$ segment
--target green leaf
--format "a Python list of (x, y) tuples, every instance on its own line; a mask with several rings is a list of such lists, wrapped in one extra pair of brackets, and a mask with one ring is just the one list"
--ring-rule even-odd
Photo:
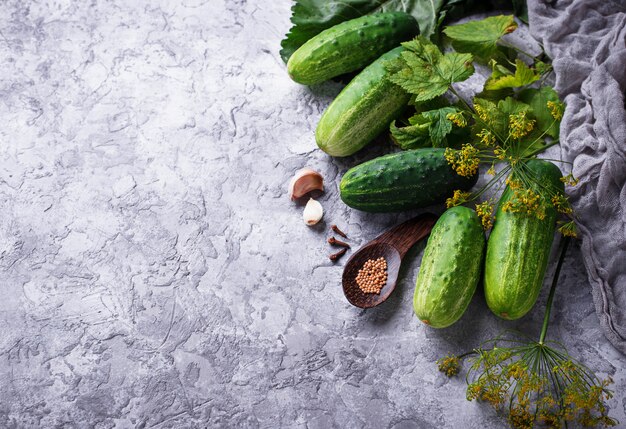
[(474, 117), (476, 122), (472, 128), (472, 134), (476, 135), (481, 132), (482, 129), (486, 128), (490, 130), (495, 134), (499, 141), (505, 141), (507, 134), (508, 120), (508, 116), (502, 112), (494, 102), (482, 98), (474, 97), (474, 108), (477, 113)]
[(508, 120), (508, 116), (517, 114), (523, 111), (530, 111), (530, 106), (526, 103), (517, 100), (511, 97), (506, 98), (498, 102), (498, 108), (503, 114), (507, 116), (507, 122)]
[(498, 50), (497, 43), (502, 36), (515, 30), (517, 26), (512, 15), (501, 15), (486, 18), (478, 21), (472, 21), (462, 24), (446, 27), (443, 31), (452, 41), (452, 45), (454, 49), (460, 52), (471, 52), (477, 59), (486, 60), (496, 54)]
[(467, 79), (474, 71), (471, 54), (452, 53), (442, 54), (438, 47), (421, 35), (412, 41), (403, 43), (405, 50), (398, 59), (388, 64), (388, 68), (391, 73), (389, 79), (413, 95), (416, 102), (427, 101), (444, 94), (453, 82), (458, 82)]
[(540, 75), (530, 68), (521, 60), (517, 59), (516, 62), (516, 67), (515, 74), (503, 74), (501, 68), (496, 68), (493, 74), (487, 81), (484, 88), (487, 90), (497, 90), (507, 88), (514, 88), (528, 85), (540, 79)]
[(519, 99), (529, 104), (536, 121), (536, 128), (542, 133), (544, 132), (551, 137), (557, 139), (559, 136), (560, 121), (553, 118), (547, 106), (548, 101), (556, 102), (560, 101), (557, 93), (552, 87), (544, 86), (538, 89), (531, 88), (523, 90), (518, 95)]
[(395, 143), (403, 149), (413, 149), (423, 147), (442, 147), (446, 146), (446, 138), (453, 130), (453, 124), (447, 117), (448, 114), (457, 112), (461, 110), (454, 107), (444, 107), (437, 109), (431, 110), (416, 114), (408, 120), (410, 125), (405, 127), (400, 128), (396, 126), (395, 121), (390, 125), (391, 136)]
[[(390, 130), (392, 139), (401, 149), (406, 150), (427, 147), (431, 146), (431, 142), (429, 136), (429, 123), (415, 123), (415, 124), (403, 127), (397, 127), (395, 121), (393, 121), (390, 126)], [(420, 117), (422, 115), (415, 115)]]
[(369, 14), (393, 11), (402, 11), (410, 14), (417, 20), (422, 35), (429, 37), (436, 31), (440, 23), (441, 15), (455, 8), (459, 7), (469, 0), (345, 0), (339, 1), (317, 0), (296, 0), (292, 8), (292, 26), (289, 32), (282, 41), (280, 54), (285, 64), (292, 53), (308, 40), (326, 29), (345, 21)]
[(476, 122), (472, 128), (472, 134), (476, 135), (486, 128), (494, 133), (500, 143), (504, 142), (507, 138), (509, 125), (509, 116), (525, 111), (530, 111), (530, 106), (511, 97), (499, 100), (497, 104), (489, 100), (477, 97), (474, 97), (474, 108), (477, 113), (474, 117)]
[(448, 114), (457, 112), (458, 110), (453, 107), (446, 107), (435, 110), (426, 111), (421, 115), (430, 121), (428, 131), (434, 147), (441, 147), (446, 137), (453, 129), (453, 124), (447, 117)]

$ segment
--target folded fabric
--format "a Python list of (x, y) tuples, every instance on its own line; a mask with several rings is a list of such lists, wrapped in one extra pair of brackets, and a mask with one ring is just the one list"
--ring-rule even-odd
[(574, 208), (579, 218), (577, 223), (582, 240), (582, 252), (593, 294), (597, 314), (607, 337), (621, 353), (626, 353), (626, 117), (625, 104), (626, 72), (626, 2), (602, 0), (564, 0), (554, 1), (528, 0), (530, 33), (543, 44), (548, 55), (552, 58), (556, 77), (556, 89), (567, 104), (561, 126), (560, 143), (563, 159), (573, 163), (573, 173), (581, 182), (569, 191)]

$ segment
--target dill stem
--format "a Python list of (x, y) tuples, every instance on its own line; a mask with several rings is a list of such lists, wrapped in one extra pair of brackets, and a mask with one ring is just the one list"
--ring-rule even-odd
[(569, 243), (571, 237), (564, 237), (561, 241), (559, 250), (560, 254), (555, 270), (549, 294), (548, 298), (542, 327), (539, 340), (539, 344), (543, 345), (546, 336), (549, 323), (551, 309), (557, 284), (559, 278), (560, 272)]
[[(535, 150), (524, 156), (525, 158), (529, 158), (548, 149), (548, 148), (553, 146), (559, 144), (559, 140), (555, 140)], [(545, 131), (540, 137), (541, 138), (544, 134), (545, 136)]]
[(449, 87), (450, 92), (454, 95), (465, 105), (467, 109), (470, 113), (474, 113), (474, 111), (472, 107), (465, 101), (465, 99), (460, 96), (457, 91), (453, 88), (452, 84), (450, 84)]
[(511, 48), (519, 53), (524, 54), (535, 62), (538, 58), (533, 55), (512, 44), (511, 44), (501, 40), (497, 42), (502, 46), (503, 46)]

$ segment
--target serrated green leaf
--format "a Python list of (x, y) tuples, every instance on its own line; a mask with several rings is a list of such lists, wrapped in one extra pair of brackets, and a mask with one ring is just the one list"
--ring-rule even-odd
[(541, 133), (545, 133), (556, 140), (559, 136), (560, 121), (553, 118), (547, 106), (547, 101), (560, 102), (557, 92), (551, 87), (545, 86), (538, 89), (531, 88), (523, 90), (518, 95), (519, 99), (527, 103), (530, 107), (537, 122), (536, 127)]
[(411, 117), (408, 121), (410, 125), (400, 128), (396, 126), (395, 121), (391, 124), (390, 129), (393, 141), (403, 149), (413, 149), (421, 147), (441, 147), (446, 146), (446, 138), (453, 130), (453, 124), (447, 117), (448, 114), (458, 112), (457, 108), (449, 106), (419, 113)]
[(517, 26), (512, 15), (501, 15), (486, 18), (478, 21), (472, 21), (462, 24), (446, 27), (443, 31), (452, 41), (452, 45), (454, 49), (460, 52), (471, 52), (477, 59), (486, 60), (497, 53), (497, 43), (502, 36), (515, 30)]
[(438, 109), (424, 112), (421, 115), (430, 121), (428, 131), (434, 147), (441, 147), (446, 137), (453, 129), (453, 124), (447, 117), (448, 114), (457, 112), (458, 110), (453, 107), (446, 107)]
[(429, 123), (415, 123), (411, 125), (403, 127), (396, 127), (396, 121), (393, 121), (390, 126), (390, 131), (392, 139), (401, 149), (406, 150), (427, 147), (431, 146), (429, 135)]
[(523, 111), (530, 111), (530, 106), (526, 103), (517, 100), (511, 97), (506, 97), (506, 98), (498, 102), (498, 108), (503, 114), (507, 116), (507, 122), (508, 120), (508, 116), (517, 114)]
[(500, 68), (495, 69), (492, 75), (485, 84), (484, 88), (487, 90), (497, 90), (507, 88), (515, 88), (528, 85), (540, 79), (540, 75), (530, 68), (521, 60), (517, 59), (516, 62), (516, 67), (515, 74), (504, 74)]
[(356, 18), (364, 15), (382, 12), (401, 11), (411, 14), (418, 22), (421, 34), (430, 37), (438, 27), (440, 14), (459, 6), (468, 0), (345, 0), (339, 1), (317, 0), (296, 0), (292, 8), (292, 26), (289, 32), (282, 41), (280, 54), (285, 64), (292, 53), (308, 40), (324, 30), (344, 21)]
[(390, 75), (389, 79), (413, 95), (416, 102), (427, 101), (444, 94), (453, 82), (458, 82), (467, 79), (474, 71), (471, 54), (452, 53), (442, 54), (438, 47), (422, 36), (418, 36), (415, 40), (401, 44), (406, 48), (398, 60), (389, 66)]

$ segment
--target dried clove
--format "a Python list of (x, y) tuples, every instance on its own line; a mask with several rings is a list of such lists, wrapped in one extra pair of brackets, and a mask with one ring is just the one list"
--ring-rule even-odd
[(334, 237), (330, 237), (329, 239), (328, 237), (328, 243), (332, 245), (346, 247), (346, 248), (350, 248), (350, 245), (344, 242), (338, 240)]
[(337, 226), (337, 225), (332, 224), (334, 225), (331, 225), (331, 229), (336, 233), (344, 238), (348, 238), (346, 234), (340, 230)]
[(332, 261), (336, 261), (341, 257), (347, 252), (347, 248), (344, 248), (339, 251), (333, 254), (329, 255), (329, 259)]

